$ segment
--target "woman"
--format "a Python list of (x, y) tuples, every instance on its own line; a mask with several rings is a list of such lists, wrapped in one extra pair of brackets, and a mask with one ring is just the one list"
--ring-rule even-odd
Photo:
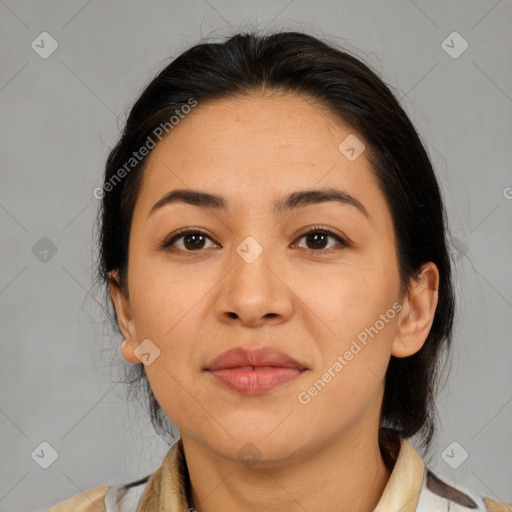
[(407, 438), (416, 435), (427, 449), (435, 430), (435, 394), (439, 361), (446, 355), (451, 339), (454, 303), (443, 203), (433, 168), (412, 123), (384, 83), (360, 60), (305, 34), (287, 32), (270, 35), (238, 34), (222, 44), (200, 44), (180, 55), (153, 80), (133, 106), (121, 138), (108, 159), (103, 187), (94, 193), (102, 198), (99, 275), (108, 286), (122, 342), (120, 350), (147, 388), (153, 424), (161, 431), (168, 417), (180, 428), (180, 436), (155, 472), (134, 483), (95, 488), (52, 507), (50, 511), (295, 511), (353, 511), (512, 510), (510, 506), (447, 484), (430, 472)]

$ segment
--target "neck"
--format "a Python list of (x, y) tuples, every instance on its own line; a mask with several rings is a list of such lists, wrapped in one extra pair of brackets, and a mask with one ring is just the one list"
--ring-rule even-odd
[(247, 512), (264, 510), (269, 512), (296, 511), (320, 512), (325, 510), (359, 512), (372, 512), (377, 505), (391, 474), (391, 470), (386, 464), (381, 453), (377, 433), (355, 430), (339, 439), (326, 439), (321, 447), (317, 445), (307, 453), (302, 452), (295, 460), (279, 461), (261, 461), (250, 467), (244, 466), (241, 462), (225, 458), (190, 439), (182, 436), (184, 451), (187, 463), (190, 485), (188, 492), (189, 505), (199, 512)]

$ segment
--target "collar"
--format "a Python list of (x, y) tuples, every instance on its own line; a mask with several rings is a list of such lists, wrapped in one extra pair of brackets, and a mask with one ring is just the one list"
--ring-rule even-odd
[[(181, 437), (168, 451), (160, 467), (150, 476), (137, 508), (137, 512), (185, 512), (190, 510), (186, 495), (189, 484), (189, 479)], [(387, 512), (391, 511), (412, 512), (416, 510), (423, 481), (425, 467), (423, 461), (414, 448), (405, 438), (400, 438), (400, 450), (387, 484), (374, 512)]]
[(425, 466), (423, 461), (412, 445), (407, 439), (400, 437), (400, 450), (396, 461), (387, 484), (375, 509), (374, 512), (387, 512), (391, 511), (410, 512), (414, 512), (417, 508), (418, 503), (424, 476)]

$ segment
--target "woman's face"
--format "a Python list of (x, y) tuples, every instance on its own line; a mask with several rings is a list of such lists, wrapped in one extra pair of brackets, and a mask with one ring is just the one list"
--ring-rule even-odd
[[(128, 294), (121, 318), (124, 334), (123, 355), (134, 364), (145, 359), (147, 376), (160, 406), (179, 428), (182, 435), (231, 459), (240, 458), (251, 441), (262, 459), (283, 460), (310, 453), (342, 436), (353, 437), (378, 428), (384, 376), (393, 347), (402, 297), (391, 214), (357, 135), (315, 104), (295, 96), (252, 96), (199, 104), (159, 143), (149, 156), (140, 193), (134, 209), (129, 245)], [(303, 370), (238, 369), (241, 374), (260, 371), (289, 378), (273, 389), (234, 390), (206, 369), (222, 352), (240, 347), (250, 350), (265, 347), (277, 349), (299, 362)], [(196, 205), (178, 200), (153, 208), (166, 195), (177, 188), (221, 196), (226, 208)], [(349, 199), (316, 201), (311, 193), (334, 188)], [(292, 202), (290, 209), (274, 210), (274, 204), (286, 204), (286, 197), (304, 191), (310, 200)], [(160, 246), (185, 227), (200, 234), (179, 236), (166, 249)], [(137, 358), (132, 353), (142, 341)]]

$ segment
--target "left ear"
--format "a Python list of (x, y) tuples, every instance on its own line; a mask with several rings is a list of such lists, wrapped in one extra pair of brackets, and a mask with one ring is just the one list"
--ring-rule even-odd
[(398, 318), (395, 336), (392, 346), (391, 355), (400, 358), (407, 357), (419, 351), (423, 345), (428, 335), (432, 325), (438, 301), (439, 277), (439, 272), (436, 265), (431, 261), (423, 265), (417, 278), (412, 280), (404, 294), (401, 311)]

